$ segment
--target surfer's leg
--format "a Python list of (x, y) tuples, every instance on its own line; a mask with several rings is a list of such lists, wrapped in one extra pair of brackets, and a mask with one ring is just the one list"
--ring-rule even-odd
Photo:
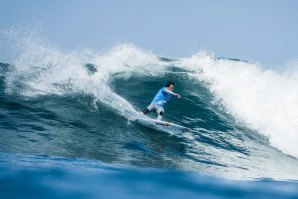
[(157, 111), (158, 115), (157, 120), (162, 120), (162, 119), (164, 112), (164, 108), (162, 107), (158, 107), (156, 113)]
[(143, 114), (146, 114), (150, 112), (154, 107), (153, 103), (152, 105), (151, 103), (148, 107), (143, 110)]
[(146, 107), (143, 111), (143, 114), (145, 114), (149, 113), (149, 109), (147, 108)]

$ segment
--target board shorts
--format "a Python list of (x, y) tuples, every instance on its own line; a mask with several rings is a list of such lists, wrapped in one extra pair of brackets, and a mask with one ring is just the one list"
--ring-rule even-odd
[(150, 113), (152, 110), (156, 110), (156, 112), (160, 115), (161, 112), (164, 113), (164, 108), (155, 104), (150, 104), (147, 108), (149, 111)]

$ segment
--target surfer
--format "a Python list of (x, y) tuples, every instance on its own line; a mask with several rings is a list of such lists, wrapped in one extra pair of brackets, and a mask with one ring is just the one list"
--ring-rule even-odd
[(147, 108), (143, 110), (143, 113), (146, 114), (153, 110), (155, 110), (156, 111), (158, 115), (157, 120), (161, 120), (163, 116), (164, 112), (164, 110), (163, 106), (170, 100), (171, 96), (174, 96), (178, 98), (180, 98), (182, 97), (178, 94), (173, 92), (173, 91), (175, 87), (175, 83), (172, 81), (168, 81), (170, 82), (167, 82), (166, 86), (161, 88), (158, 92), (153, 99), (151, 103)]

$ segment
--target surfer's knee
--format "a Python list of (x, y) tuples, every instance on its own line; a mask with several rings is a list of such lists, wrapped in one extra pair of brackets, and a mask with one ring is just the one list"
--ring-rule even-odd
[(147, 109), (146, 107), (143, 111), (144, 114), (147, 114), (149, 111), (148, 107)]
[(157, 110), (158, 115), (161, 115), (161, 117), (164, 113), (164, 108), (163, 107), (159, 107)]

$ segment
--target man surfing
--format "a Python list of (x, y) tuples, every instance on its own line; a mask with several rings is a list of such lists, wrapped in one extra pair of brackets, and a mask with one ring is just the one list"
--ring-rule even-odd
[(161, 120), (163, 116), (164, 112), (164, 110), (163, 106), (170, 100), (171, 96), (174, 96), (178, 98), (180, 98), (182, 97), (178, 94), (173, 92), (173, 91), (175, 87), (175, 83), (172, 81), (168, 81), (170, 82), (167, 82), (166, 86), (161, 88), (158, 92), (153, 99), (151, 103), (147, 108), (143, 110), (143, 113), (146, 114), (154, 110), (156, 111), (158, 115), (157, 120)]

